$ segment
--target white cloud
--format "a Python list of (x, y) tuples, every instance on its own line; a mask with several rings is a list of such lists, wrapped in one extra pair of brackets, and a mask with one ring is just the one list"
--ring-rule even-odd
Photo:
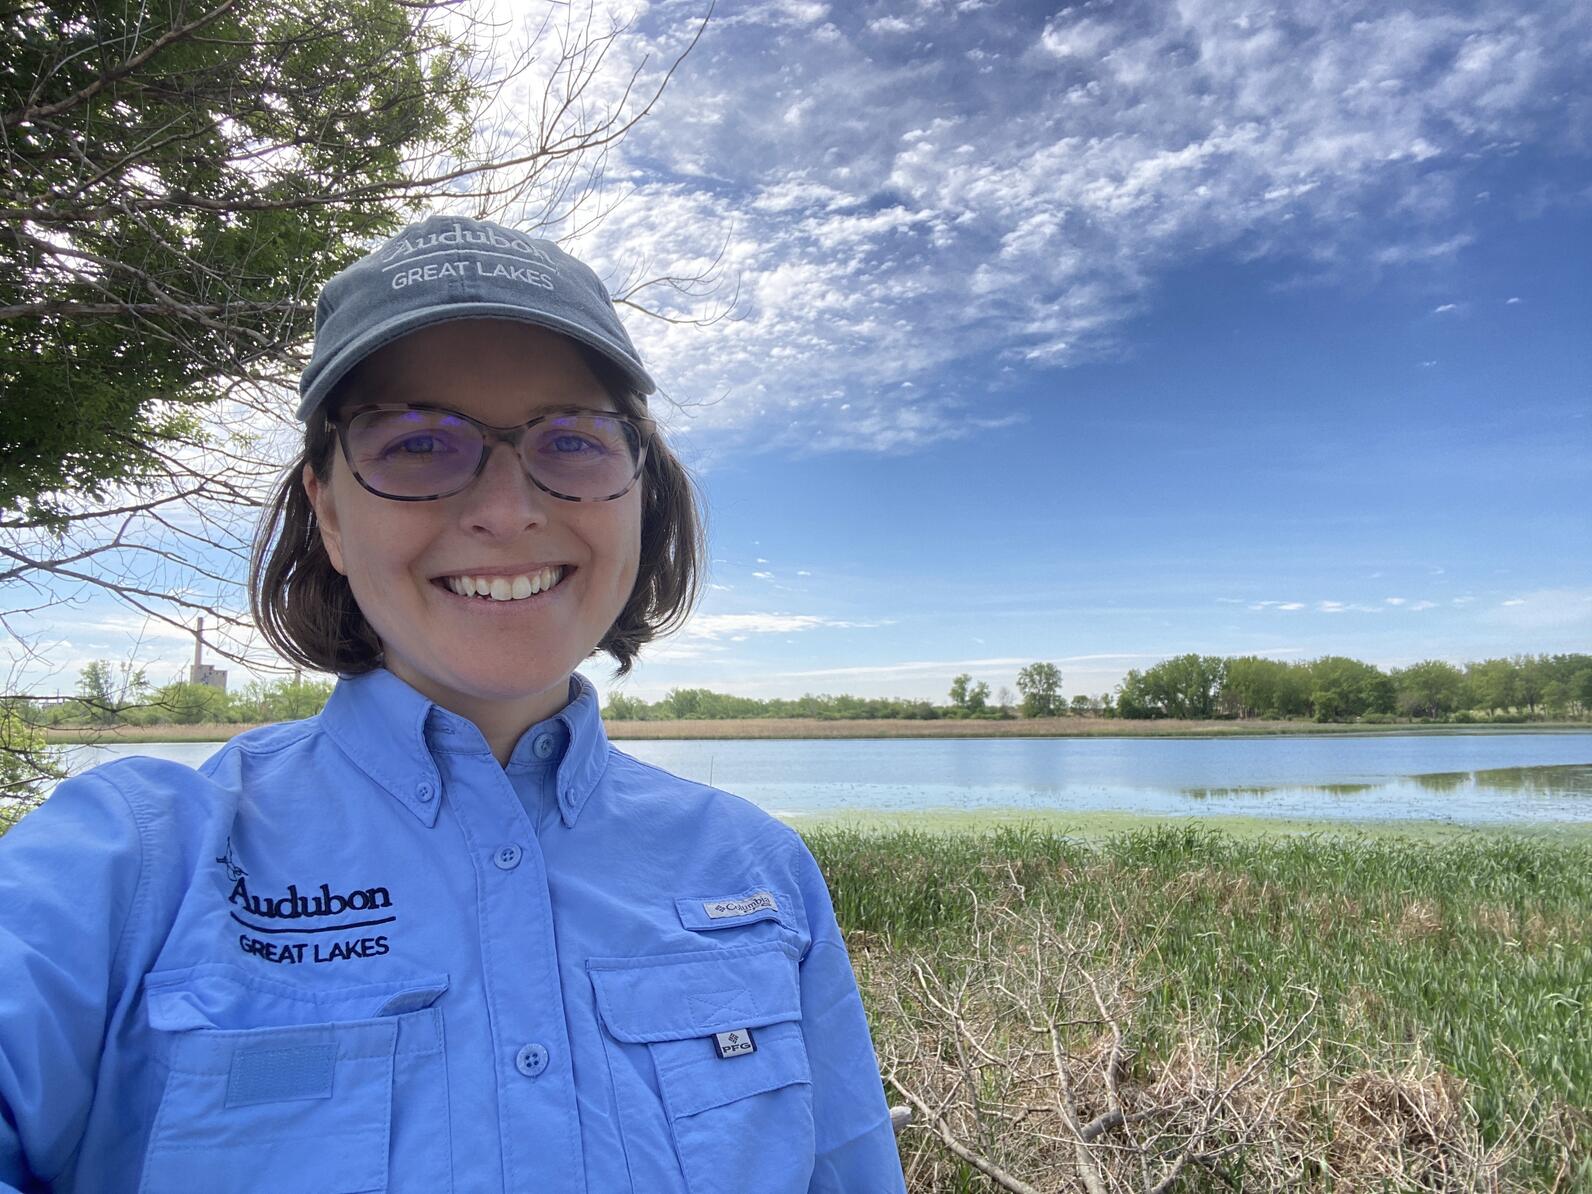
[(1378, 614), (1384, 612), (1384, 607), (1359, 603), (1349, 603), (1333, 600), (1320, 600), (1315, 608), (1321, 613), (1336, 614), (1349, 612), (1370, 613)]
[(1435, 308), (1433, 313), (1439, 315), (1458, 311), (1458, 305), (1453, 303), (1445, 303)]
[(1420, 600), (1411, 604), (1408, 608), (1412, 611), (1422, 611), (1435, 608), (1436, 603), (1428, 600)]
[[(906, 451), (979, 429), (989, 407), (984, 376), (960, 382), (957, 369), (994, 354), (1042, 365), (1064, 365), (1117, 351), (1119, 328), (1191, 252), (1284, 258), (1318, 274), (1448, 261), (1469, 243), (1470, 196), (1459, 174), (1525, 140), (1568, 143), (1587, 136), (1587, 116), (1548, 101), (1575, 86), (1592, 11), (1568, 5), (1524, 12), (1499, 0), (1472, 8), (1380, 9), (1333, 2), (1282, 11), (1222, 0), (1140, 9), (1120, 6), (1047, 19), (998, 7), (935, 3), (873, 21), (844, 8), (787, 0), (720, 15), (661, 103), (609, 162), (608, 180), (630, 196), (577, 246), (610, 279), (692, 271), (716, 260), (725, 278), (741, 280), (733, 318), (706, 327), (632, 319), (633, 331), (669, 395), (704, 401), (678, 417), (704, 433), (758, 430), (771, 449)], [(657, 5), (609, 64), (617, 74), (681, 44), (674, 8)], [(878, 34), (917, 24), (916, 39), (958, 50), (933, 54)], [(646, 297), (677, 314), (691, 305), (654, 290)], [(805, 415), (826, 411), (825, 437), (814, 436)]]
[(1505, 300), (1505, 305), (1514, 305), (1521, 304), (1523, 300), (1518, 297), (1511, 297)]
[(879, 623), (845, 621), (810, 615), (775, 613), (740, 613), (736, 614), (697, 614), (678, 633), (686, 639), (713, 640), (736, 634), (780, 634), (819, 629), (843, 629), (868, 628)]
[(1490, 613), (1490, 620), (1523, 630), (1540, 630), (1575, 627), (1592, 628), (1592, 589), (1548, 588), (1529, 592), (1507, 600)]
[(902, 18), (894, 16), (886, 16), (868, 22), (867, 27), (869, 31), (878, 34), (897, 34), (910, 32), (916, 28), (914, 24)]

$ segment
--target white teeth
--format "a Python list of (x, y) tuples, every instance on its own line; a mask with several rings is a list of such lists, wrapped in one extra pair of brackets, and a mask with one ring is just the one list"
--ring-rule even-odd
[(520, 600), (548, 590), (556, 585), (565, 572), (562, 568), (549, 567), (532, 574), (524, 574), (511, 577), (500, 576), (450, 576), (444, 581), (450, 590), (462, 596), (477, 596), (498, 601)]

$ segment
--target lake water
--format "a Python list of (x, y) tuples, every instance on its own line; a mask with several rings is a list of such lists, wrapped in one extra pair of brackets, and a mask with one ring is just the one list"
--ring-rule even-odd
[[(1592, 733), (1324, 736), (1200, 739), (1125, 738), (798, 740), (633, 740), (617, 743), (622, 750), (679, 775), (715, 784), (777, 814), (860, 811), (976, 810), (1113, 811), (1187, 816), (1200, 814), (1361, 821), (1416, 819), (1466, 824), (1592, 823)], [(73, 748), (68, 753), (74, 771), (123, 754), (149, 754), (197, 765), (220, 747), (212, 742)]]

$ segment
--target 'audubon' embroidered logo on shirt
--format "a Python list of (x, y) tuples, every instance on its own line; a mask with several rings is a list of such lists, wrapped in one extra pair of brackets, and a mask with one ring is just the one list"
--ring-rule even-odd
[[(306, 893), (290, 882), (284, 893), (258, 893), (248, 888), (248, 872), (238, 863), (229, 838), (225, 854), (215, 860), (225, 868), (231, 886), (228, 898), (230, 918), (255, 933), (292, 935), (332, 933), (347, 934), (396, 921), (396, 914), (379, 915), (394, 906), (391, 894), (386, 886), (358, 887), (345, 891), (334, 891), (329, 883), (319, 883), (319, 890)], [(324, 962), (381, 956), (389, 952), (387, 936), (352, 936), (340, 941), (319, 941), (311, 943), (273, 942), (242, 933), (238, 940), (241, 951), (273, 963)]]
[(778, 905), (773, 895), (767, 891), (757, 891), (743, 898), (703, 901), (703, 907), (706, 914), (710, 919), (744, 916), (764, 910), (779, 911)]

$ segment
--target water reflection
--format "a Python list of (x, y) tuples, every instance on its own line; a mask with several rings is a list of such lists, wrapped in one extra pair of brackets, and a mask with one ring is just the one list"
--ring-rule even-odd
[(1293, 794), (1318, 793), (1336, 796), (1354, 796), (1376, 791), (1393, 794), (1404, 784), (1412, 784), (1424, 792), (1445, 795), (1463, 792), (1480, 795), (1571, 796), (1592, 797), (1592, 766), (1556, 765), (1419, 773), (1375, 783), (1337, 783), (1315, 784), (1286, 783), (1236, 786), (1186, 786), (1180, 789), (1182, 796), (1202, 800), (1271, 796), (1283, 792)]
[(1321, 793), (1337, 796), (1357, 795), (1387, 786), (1386, 784), (1363, 783), (1330, 783), (1326, 784), (1303, 784), (1213, 787), (1183, 787), (1180, 794), (1193, 799), (1220, 799), (1249, 796), (1267, 796), (1280, 791), (1295, 793)]
[(1507, 792), (1541, 796), (1575, 796), (1592, 797), (1592, 766), (1571, 766), (1516, 767), (1474, 771), (1469, 775), (1476, 787), (1502, 793)]

